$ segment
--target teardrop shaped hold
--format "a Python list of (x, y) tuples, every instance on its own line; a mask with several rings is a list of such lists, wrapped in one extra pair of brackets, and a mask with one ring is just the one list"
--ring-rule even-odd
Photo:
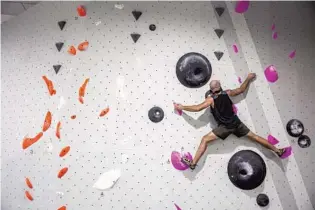
[(55, 44), (58, 51), (60, 52), (64, 44), (63, 42), (59, 42)]
[(218, 37), (219, 38), (221, 38), (222, 34), (223, 36), (224, 30), (220, 29), (216, 29), (214, 30), (216, 34)]
[(134, 17), (136, 20), (137, 21), (140, 17), (142, 14), (142, 13), (143, 12), (134, 10), (133, 12), (132, 10), (132, 13)]
[(224, 13), (225, 9), (222, 7), (218, 7), (216, 8), (215, 9), (215, 10), (219, 17), (222, 17), (220, 16)]
[(131, 34), (131, 36), (135, 44), (137, 42), (141, 35), (136, 33), (132, 33), (134, 34)]
[(66, 23), (66, 21), (59, 21), (58, 24), (61, 30), (63, 30), (64, 27)]
[(218, 60), (219, 61), (222, 57), (224, 53), (219, 51), (215, 51), (214, 53), (216, 57)]
[(53, 65), (54, 70), (57, 75), (61, 67), (61, 65)]

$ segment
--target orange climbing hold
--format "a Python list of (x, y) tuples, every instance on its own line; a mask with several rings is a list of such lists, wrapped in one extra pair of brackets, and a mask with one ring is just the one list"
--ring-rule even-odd
[(51, 124), (52, 118), (51, 112), (49, 110), (46, 115), (43, 127), (43, 132), (47, 131)]
[(81, 5), (77, 7), (77, 11), (78, 15), (82, 17), (85, 16), (86, 16), (86, 12), (85, 8)]
[(56, 136), (59, 140), (60, 138), (60, 132), (61, 122), (59, 121), (57, 125), (56, 132)]
[(46, 76), (42, 76), (42, 77), (44, 80), (47, 86), (49, 93), (51, 96), (55, 94), (56, 94), (56, 90), (54, 89), (52, 81), (47, 78)]
[(61, 151), (59, 155), (60, 157), (64, 157), (70, 150), (70, 146), (66, 146), (68, 147), (64, 147)]
[(87, 78), (79, 89), (79, 97), (84, 97), (85, 95), (85, 91), (88, 81), (89, 83), (89, 78)]
[(67, 173), (68, 169), (66, 166), (65, 168), (63, 168), (59, 171), (58, 176), (58, 178), (61, 178)]
[(109, 108), (105, 108), (107, 109), (102, 110), (99, 116), (102, 117), (106, 115), (109, 111)]
[(71, 118), (72, 119), (76, 119), (76, 115), (72, 115)]
[(33, 201), (33, 198), (31, 194), (27, 191), (25, 191), (25, 194), (27, 198), (31, 201)]
[(74, 55), (76, 55), (76, 50), (74, 46), (70, 46), (68, 50), (68, 53)]
[(81, 43), (78, 45), (78, 50), (82, 51), (86, 50), (89, 44), (89, 43), (90, 42), (86, 41)]
[(43, 132), (38, 133), (34, 138), (26, 138), (26, 137), (23, 139), (22, 148), (25, 149), (29, 147), (33, 144), (37, 142), (43, 135)]
[(33, 188), (33, 186), (29, 179), (30, 178), (26, 178), (25, 180), (28, 187), (31, 189)]
[(82, 98), (80, 95), (79, 100), (79, 102), (82, 104), (84, 104), (83, 96)]
[(66, 206), (61, 206), (63, 207), (58, 208), (58, 210), (66, 210)]

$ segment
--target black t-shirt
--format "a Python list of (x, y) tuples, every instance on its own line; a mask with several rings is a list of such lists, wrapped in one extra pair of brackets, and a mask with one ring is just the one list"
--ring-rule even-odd
[(237, 115), (234, 113), (233, 108), (233, 104), (225, 90), (223, 91), (218, 95), (211, 95), (214, 101), (214, 107), (211, 106), (211, 112), (219, 125), (224, 125), (229, 128), (234, 128), (240, 124), (241, 122)]

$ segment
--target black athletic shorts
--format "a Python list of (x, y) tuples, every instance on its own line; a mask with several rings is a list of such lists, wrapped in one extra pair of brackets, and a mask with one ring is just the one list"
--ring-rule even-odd
[(226, 126), (221, 124), (216, 128), (211, 131), (215, 134), (215, 135), (223, 140), (229, 136), (231, 134), (233, 134), (237, 136), (238, 137), (242, 137), (246, 135), (250, 132), (249, 128), (243, 123), (241, 122), (240, 124), (234, 127), (230, 128), (226, 127)]

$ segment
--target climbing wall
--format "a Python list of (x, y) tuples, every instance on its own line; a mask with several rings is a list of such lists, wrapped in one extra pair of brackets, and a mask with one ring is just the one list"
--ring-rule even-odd
[[(279, 80), (275, 83), (269, 85), (272, 92), (281, 117), (282, 122), (285, 126), (290, 119), (297, 119), (301, 120), (305, 128), (304, 134), (309, 136), (313, 140), (315, 136), (314, 126), (315, 122), (313, 118), (315, 111), (314, 105), (315, 97), (313, 91), (315, 87), (314, 81), (315, 77), (314, 70), (315, 62), (313, 58), (315, 51), (315, 43), (314, 39), (315, 33), (313, 21), (315, 17), (314, 6), (309, 2), (256, 2), (251, 4), (251, 8), (245, 15), (251, 33), (263, 68), (273, 64), (276, 67), (279, 74)], [(315, 171), (315, 163), (314, 144), (307, 148), (302, 148), (298, 146), (298, 138), (287, 136), (293, 148), (294, 154), (305, 185), (312, 203), (315, 207), (315, 185), (314, 181)], [(296, 49), (296, 55), (293, 59), (289, 57), (290, 53)], [(275, 39), (271, 35), (276, 32), (279, 38)], [(273, 24), (275, 28), (273, 33), (271, 29)], [(258, 18), (262, 16), (267, 18)]]
[[(95, 2), (91, 3), (69, 2), (42, 2), (15, 18), (2, 25), (2, 93), (2, 177), (2, 209), (57, 209), (63, 205), (70, 209), (176, 209), (175, 203), (183, 209), (259, 209), (255, 200), (258, 193), (267, 193), (270, 199), (269, 209), (282, 209), (283, 200), (280, 200), (274, 183), (273, 174), (261, 147), (242, 138), (230, 137), (225, 142), (219, 141), (211, 144), (196, 171), (177, 171), (170, 163), (170, 154), (174, 151), (194, 153), (202, 136), (209, 132), (214, 125), (211, 121), (208, 110), (201, 113), (189, 113), (179, 116), (174, 113), (173, 101), (185, 104), (194, 104), (202, 102), (207, 86), (197, 89), (188, 89), (181, 85), (176, 77), (175, 70), (176, 63), (181, 56), (189, 52), (199, 52), (208, 58), (212, 66), (212, 79), (220, 79), (224, 88), (234, 88), (238, 86), (238, 77), (240, 73), (235, 71), (234, 64), (230, 58), (232, 55), (225, 39), (219, 39), (214, 30), (220, 28), (219, 19), (211, 3), (167, 2), (154, 3), (144, 2), (132, 2), (124, 3), (124, 7), (116, 8), (114, 3)], [(244, 191), (237, 188), (230, 182), (226, 172), (228, 159), (237, 151), (249, 148), (259, 153), (266, 160), (268, 169), (265, 181), (260, 187), (250, 191)], [(113, 188), (102, 192), (92, 187), (101, 174), (113, 169), (121, 169), (121, 176)], [(33, 137), (41, 131), (47, 111), (52, 112), (52, 124), (40, 140), (24, 151), (20, 143), (25, 136)], [(239, 116), (253, 131), (257, 130), (257, 122), (253, 122), (250, 111), (252, 102), (245, 99), (236, 102)], [(148, 119), (148, 110), (154, 106), (160, 106), (164, 111), (165, 116), (162, 122), (155, 124)], [(70, 55), (67, 51), (72, 44), (75, 48), (86, 39), (90, 43), (85, 51), (77, 51), (75, 55)], [(87, 77), (89, 79), (83, 105), (78, 100), (78, 90)], [(51, 97), (41, 76), (45, 75), (53, 82), (56, 94)], [(85, 5), (87, 16), (78, 18), (76, 7), (81, 4)], [(67, 155), (60, 159), (59, 152), (66, 146), (72, 147)], [(68, 171), (60, 180), (56, 177), (62, 167), (68, 167)], [(224, 36), (237, 39), (232, 26)], [(132, 14), (133, 10), (143, 11), (137, 22)], [(60, 140), (55, 134), (58, 121), (61, 121)], [(142, 35), (135, 44), (131, 37), (132, 32)], [(25, 183), (25, 176), (32, 181), (33, 189), (28, 189)], [(218, 61), (213, 51), (221, 51), (225, 55)], [(30, 201), (24, 196), (25, 190), (29, 191), (35, 200)], [(99, 116), (100, 112), (108, 106), (111, 110), (103, 117)], [(59, 52), (54, 45), (58, 42), (64, 42), (63, 48)], [(57, 21), (66, 21), (65, 27), (61, 31)], [(156, 31), (149, 31), (149, 24), (156, 24)], [(53, 65), (61, 65), (59, 72), (55, 73)], [(229, 15), (227, 8), (224, 15)], [(247, 74), (244, 70), (242, 78)], [(76, 114), (75, 120), (70, 118)]]

